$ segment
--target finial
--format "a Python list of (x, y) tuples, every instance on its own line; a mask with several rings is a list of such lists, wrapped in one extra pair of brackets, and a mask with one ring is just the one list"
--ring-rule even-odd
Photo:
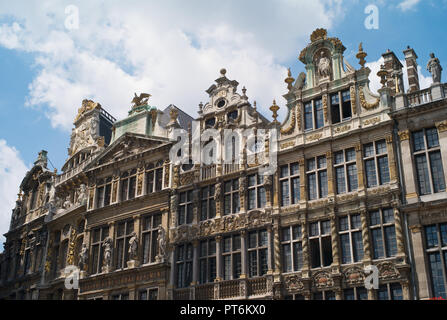
[(381, 65), (380, 69), (377, 73), (377, 77), (378, 75), (381, 79), (381, 81), (380, 81), (382, 85), (382, 87), (385, 87), (386, 82), (386, 78), (388, 74), (388, 72), (386, 70), (384, 65)]
[(362, 67), (363, 69), (366, 62), (365, 58), (367, 55), (367, 53), (363, 51), (362, 41), (359, 45), (359, 50), (357, 54), (356, 53), (356, 58), (360, 59), (359, 60), (359, 63)]
[(225, 78), (226, 71), (225, 67), (224, 69), (223, 67), (220, 71), (220, 72), (223, 78), (224, 76)]
[(256, 100), (253, 102), (253, 106), (256, 111), (257, 106), (256, 105)]
[(53, 172), (56, 174), (57, 174), (57, 167), (56, 169), (55, 167)]
[(247, 97), (246, 94), (247, 88), (246, 90), (245, 85), (242, 89), (243, 96), (244, 98)]
[(287, 84), (287, 87), (289, 91), (293, 88), (292, 84), (295, 80), (292, 76), (290, 68), (288, 68), (288, 77), (284, 80)]
[(199, 104), (199, 112), (202, 112), (203, 107), (203, 103), (201, 101)]
[(178, 111), (173, 107), (172, 107), (169, 112), (170, 118), (170, 122), (175, 123), (177, 120), (178, 115)]
[(278, 124), (276, 123), (280, 123), (277, 120), (277, 115), (278, 117), (277, 111), (279, 110), (279, 106), (276, 105), (276, 102), (274, 98), (272, 106), (269, 108), (272, 112), (273, 114), (272, 116), (274, 120), (273, 119), (273, 123)]

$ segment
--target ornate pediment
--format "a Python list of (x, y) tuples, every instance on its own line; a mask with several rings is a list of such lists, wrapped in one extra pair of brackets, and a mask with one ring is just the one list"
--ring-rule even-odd
[(68, 152), (70, 157), (77, 153), (79, 151), (88, 147), (99, 147), (103, 144), (103, 140), (99, 136), (99, 120), (95, 117), (91, 117), (90, 119), (86, 119), (72, 130), (70, 142), (70, 146)]

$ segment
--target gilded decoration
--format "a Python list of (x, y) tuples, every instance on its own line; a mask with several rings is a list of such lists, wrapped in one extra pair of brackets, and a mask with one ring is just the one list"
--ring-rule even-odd
[(357, 267), (349, 267), (344, 271), (343, 275), (345, 279), (345, 280), (349, 285), (353, 285), (360, 284), (364, 283), (365, 275), (365, 274), (361, 268)]
[(98, 103), (93, 102), (95, 101), (84, 99), (81, 106), (78, 110), (78, 113), (74, 120), (75, 124), (85, 113), (94, 109), (100, 109), (101, 107), (102, 106)]
[(347, 194), (337, 195), (337, 199), (340, 201), (347, 201), (356, 199), (358, 196), (358, 194), (357, 193), (353, 193), (351, 194)]
[(290, 125), (286, 128), (281, 128), (280, 133), (286, 135), (291, 134), (294, 130), (295, 126), (296, 116), (295, 108), (293, 108), (291, 112), (291, 118)]
[(141, 195), (143, 192), (143, 185), (144, 169), (141, 170), (141, 168), (137, 171), (139, 171), (137, 175), (137, 195)]
[(72, 227), (70, 236), (68, 252), (67, 259), (67, 265), (74, 265), (75, 246), (77, 232), (76, 234), (76, 228)]
[(191, 172), (184, 173), (180, 175), (180, 185), (186, 185), (190, 184), (194, 182), (194, 171), (189, 171)]
[(356, 91), (355, 86), (351, 86), (350, 89), (351, 106), (353, 114), (355, 114), (357, 113), (356, 104)]
[(310, 39), (312, 43), (319, 40), (323, 40), (327, 39), (327, 30), (323, 28), (318, 28), (311, 34)]
[(404, 131), (399, 131), (398, 133), (400, 140), (400, 141), (409, 140), (409, 130), (402, 130)]
[(334, 133), (337, 134), (345, 132), (351, 129), (351, 126), (349, 125), (345, 125), (343, 126), (337, 127), (334, 129)]
[(439, 132), (443, 132), (447, 131), (447, 120), (446, 120), (439, 122), (435, 123), (436, 126)]
[(284, 283), (286, 288), (289, 292), (293, 292), (300, 291), (304, 289), (304, 284), (303, 282), (298, 275), (293, 275), (284, 278)]
[(324, 96), (323, 94), (322, 100), (323, 108), (324, 118), (324, 122), (327, 123), (328, 121), (328, 101), (326, 93)]
[(359, 96), (362, 107), (367, 110), (371, 110), (376, 108), (378, 107), (380, 102), (380, 98), (377, 98), (375, 102), (371, 103), (367, 102), (365, 96), (364, 91), (364, 87), (360, 87), (359, 90)]
[(376, 117), (368, 119), (367, 119), (363, 121), (363, 125), (365, 126), (369, 125), (373, 125), (376, 124), (380, 122), (380, 117)]
[(295, 141), (287, 141), (289, 142), (282, 143), (280, 146), (281, 149), (286, 149), (286, 148), (295, 146)]
[(316, 133), (312, 134), (311, 133), (308, 137), (307, 135), (307, 140), (309, 141), (318, 140), (322, 138), (323, 134), (321, 133)]
[(313, 278), (314, 285), (319, 289), (323, 289), (333, 287), (334, 285), (334, 281), (329, 272), (325, 271), (320, 271), (315, 274)]

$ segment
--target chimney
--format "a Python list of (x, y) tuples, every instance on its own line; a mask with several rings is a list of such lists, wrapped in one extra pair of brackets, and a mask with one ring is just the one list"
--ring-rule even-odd
[(409, 86), (409, 92), (419, 91), (420, 89), (418, 74), (418, 68), (417, 59), (418, 57), (413, 49), (408, 46), (407, 45), (407, 49), (403, 51), (405, 57), (407, 69), (408, 78)]
[(384, 63), (385, 69), (388, 73), (387, 79), (386, 86), (387, 87), (391, 89), (393, 94), (396, 92), (396, 85), (395, 80), (396, 76), (401, 79), (400, 80), (400, 84), (402, 84), (402, 70), (403, 66), (400, 62), (399, 60), (394, 53), (394, 52), (387, 49), (387, 51), (383, 54), (382, 55), (384, 59)]

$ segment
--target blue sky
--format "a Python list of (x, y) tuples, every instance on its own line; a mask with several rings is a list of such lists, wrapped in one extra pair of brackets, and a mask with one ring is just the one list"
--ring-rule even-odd
[[(173, 1), (165, 4), (160, 1), (51, 1), (18, 1), (0, 4), (0, 234), (7, 232), (11, 212), (21, 180), (41, 149), (47, 150), (51, 162), (59, 171), (67, 157), (67, 151), (73, 119), (83, 99), (89, 98), (101, 103), (117, 119), (123, 118), (130, 107), (130, 101), (134, 92), (148, 92), (152, 94), (150, 103), (162, 109), (172, 102), (195, 117), (198, 103), (207, 101), (205, 91), (218, 76), (220, 68), (225, 67), (229, 78), (238, 80), (241, 87), (246, 86), (250, 101), (257, 100), (258, 106), (264, 114), (270, 117), (269, 106), (274, 97), (281, 107), (286, 86), (283, 80), (289, 66), (295, 78), (305, 68), (297, 59), (300, 51), (308, 44), (311, 32), (318, 27), (327, 27), (329, 36), (340, 38), (346, 47), (345, 57), (352, 66), (359, 67), (355, 55), (360, 41), (368, 54), (367, 59), (372, 70), (371, 87), (379, 85), (375, 73), (380, 65), (381, 54), (390, 48), (403, 60), (402, 51), (409, 45), (414, 48), (419, 57), (422, 87), (428, 86), (431, 80), (425, 68), (430, 52), (434, 52), (442, 64), (447, 61), (447, 46), (444, 35), (446, 24), (447, 2), (443, 0), (338, 1), (334, 0), (307, 1), (281, 0), (273, 2), (243, 1)], [(378, 30), (365, 29), (365, 6), (376, 5), (379, 11)], [(67, 24), (67, 19), (73, 17), (69, 4), (78, 9), (79, 25)], [(0, 243), (5, 239), (0, 235)], [(284, 107), (280, 113), (284, 116)]]

